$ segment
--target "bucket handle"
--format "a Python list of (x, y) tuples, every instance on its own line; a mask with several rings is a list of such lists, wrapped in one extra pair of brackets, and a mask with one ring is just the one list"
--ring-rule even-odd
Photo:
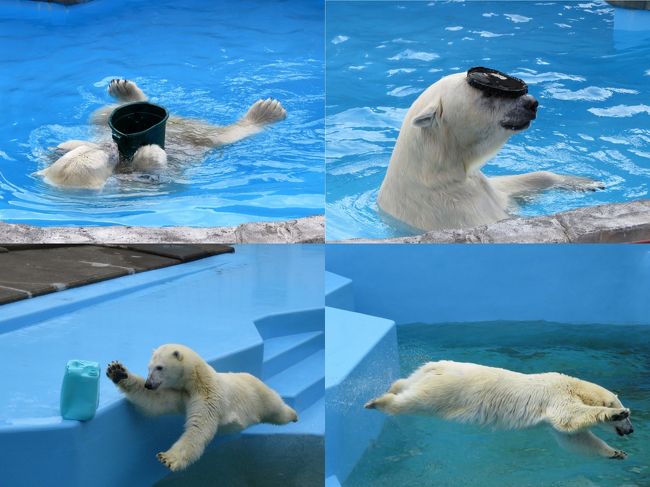
[(122, 135), (114, 133), (112, 133), (112, 138), (115, 142), (119, 142), (120, 139), (122, 139)]

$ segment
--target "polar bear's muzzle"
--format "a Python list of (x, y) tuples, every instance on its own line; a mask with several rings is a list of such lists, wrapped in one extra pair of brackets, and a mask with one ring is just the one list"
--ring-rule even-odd
[(530, 126), (530, 122), (536, 118), (537, 110), (539, 103), (532, 95), (525, 95), (516, 99), (512, 108), (505, 113), (503, 120), (501, 120), (500, 125), (507, 130), (518, 131), (526, 129)]
[(631, 422), (628, 418), (627, 418), (623, 420), (616, 423), (615, 429), (618, 435), (621, 436), (628, 435), (634, 432), (633, 426)]

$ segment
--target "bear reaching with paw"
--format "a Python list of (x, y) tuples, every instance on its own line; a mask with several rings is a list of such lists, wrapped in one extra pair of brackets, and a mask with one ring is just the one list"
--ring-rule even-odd
[(247, 373), (218, 373), (195, 352), (183, 345), (167, 344), (155, 349), (149, 364), (149, 374), (146, 380), (127, 370), (120, 362), (110, 362), (106, 374), (125, 395), (128, 400), (145, 413), (154, 415), (171, 414), (186, 414), (185, 433), (165, 452), (158, 453), (157, 458), (172, 471), (182, 470), (200, 458), (208, 444), (218, 432), (227, 433), (240, 431), (253, 424), (268, 423), (280, 425), (298, 421), (296, 411), (286, 405), (278, 394), (255, 377)]
[(449, 361), (427, 362), (407, 378), (396, 380), (385, 394), (364, 404), (367, 409), (377, 409), (392, 415), (410, 414), (417, 415), (430, 415), (462, 422), (511, 429), (519, 429), (542, 424), (550, 425), (562, 447), (583, 453), (616, 459), (626, 459), (626, 453), (613, 448), (588, 430), (597, 425), (609, 426), (620, 436), (631, 434), (634, 430), (629, 419), (630, 410), (624, 407), (615, 394), (595, 384), (558, 373), (524, 374), (502, 369), (473, 364)]
[(49, 183), (60, 187), (101, 189), (114, 172), (135, 172), (153, 174), (159, 173), (167, 167), (168, 157), (182, 164), (189, 161), (202, 159), (210, 149), (236, 142), (261, 131), (265, 126), (286, 119), (286, 112), (279, 101), (271, 98), (255, 102), (241, 119), (234, 124), (222, 127), (213, 125), (203, 121), (174, 116), (170, 116), (166, 125), (166, 133), (165, 150), (156, 145), (149, 145), (138, 148), (131, 161), (121, 161), (117, 147), (110, 137), (108, 120), (113, 110), (122, 104), (147, 100), (146, 94), (133, 82), (128, 80), (113, 80), (108, 87), (109, 94), (118, 100), (119, 105), (111, 105), (101, 108), (94, 113), (90, 120), (102, 130), (101, 140), (94, 142), (75, 140), (65, 142), (56, 147), (57, 154), (61, 156), (50, 166), (36, 173)]
[(378, 195), (378, 206), (389, 215), (418, 229), (426, 231), (465, 228), (488, 224), (507, 218), (520, 200), (527, 200), (551, 188), (562, 188), (570, 190), (595, 190), (603, 187), (602, 183), (584, 177), (561, 175), (546, 171), (487, 178), (479, 169), (498, 152), (511, 136), (526, 129), (536, 117), (538, 101), (527, 93), (527, 86), (520, 80), (487, 68), (472, 68), (489, 72), (483, 76), (497, 86), (511, 79), (521, 84), (520, 91), (499, 90), (488, 83), (472, 85), (467, 72), (447, 76), (432, 85), (420, 95), (407, 112), (391, 157), (388, 169)]

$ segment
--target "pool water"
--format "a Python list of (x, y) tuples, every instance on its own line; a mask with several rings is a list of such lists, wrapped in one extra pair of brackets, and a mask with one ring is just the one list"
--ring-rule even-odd
[[(482, 170), (489, 176), (546, 170), (595, 178), (604, 182), (608, 189), (594, 193), (551, 191), (521, 208), (520, 215), (536, 216), (585, 206), (647, 198), (650, 184), (650, 13), (612, 8), (604, 2), (538, 2), (524, 1), (492, 2), (433, 2), (328, 2), (326, 7), (327, 81), (326, 155), (327, 173), (327, 238), (333, 240), (357, 237), (378, 238), (420, 233), (377, 214), (376, 198), (404, 117), (411, 104), (423, 90), (443, 76), (478, 66), (489, 66), (524, 79), (540, 104), (538, 118), (527, 131), (516, 135)], [(617, 22), (621, 15), (637, 15), (637, 23)]]
[(417, 324), (397, 327), (402, 376), (407, 376), (424, 362), (444, 359), (477, 363), (529, 373), (557, 371), (599, 384), (617, 393), (625, 406), (631, 409), (635, 433), (621, 438), (608, 429), (593, 429), (595, 433), (613, 447), (628, 452), (628, 459), (620, 461), (583, 456), (560, 449), (551, 433), (543, 427), (516, 431), (499, 431), (432, 418), (409, 416), (389, 417), (379, 437), (366, 452), (346, 481), (345, 486), (425, 486), (540, 487), (650, 486), (650, 339), (648, 326), (573, 325), (538, 322), (494, 322), (490, 323), (429, 325)]
[[(234, 225), (250, 221), (279, 220), (322, 214), (324, 205), (324, 91), (323, 6), (317, 2), (269, 2), (250, 0), (233, 3), (202, 0), (148, 2), (143, 0), (95, 1), (70, 8), (38, 2), (11, 2), (0, 4), (0, 62), (3, 111), (0, 127), (0, 221), (41, 225), (83, 225), (204, 226)], [(112, 177), (102, 192), (52, 188), (33, 173), (49, 164), (48, 148), (69, 139), (92, 139), (94, 135), (87, 118), (98, 108), (112, 102), (105, 89), (112, 78), (128, 78), (137, 82), (153, 102), (165, 106), (172, 114), (206, 120), (221, 126), (237, 121), (258, 98), (277, 97), (287, 109), (287, 119), (246, 140), (210, 152), (204, 160), (188, 160), (184, 166), (173, 168), (158, 179), (132, 176)]]

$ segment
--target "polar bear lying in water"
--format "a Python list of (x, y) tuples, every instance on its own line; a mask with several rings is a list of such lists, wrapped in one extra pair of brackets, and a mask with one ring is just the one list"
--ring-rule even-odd
[[(378, 195), (378, 204), (381, 209), (395, 218), (423, 231), (472, 227), (492, 223), (509, 217), (509, 210), (516, 206), (517, 200), (529, 198), (551, 188), (563, 188), (571, 190), (595, 190), (603, 187), (602, 183), (583, 177), (561, 175), (546, 171), (488, 178), (479, 170), (507, 141), (511, 136), (526, 129), (536, 117), (538, 102), (530, 95), (506, 96), (476, 88), (469, 83), (467, 73), (459, 73), (444, 77), (424, 91), (409, 109), (403, 123)], [(494, 70), (494, 72), (523, 84), (522, 93), (527, 93), (526, 83)]]
[[(168, 157), (181, 162), (202, 159), (208, 151), (216, 147), (236, 142), (261, 131), (265, 126), (286, 118), (286, 112), (278, 100), (270, 99), (256, 101), (241, 119), (232, 125), (221, 127), (212, 125), (206, 122), (179, 117), (170, 116), (166, 125), (165, 150), (156, 145), (149, 145), (139, 148), (132, 160), (127, 164), (120, 160), (116, 144), (111, 140), (108, 125), (108, 119), (113, 110), (120, 105), (109, 105), (98, 110), (91, 116), (91, 121), (103, 130), (102, 139), (96, 143), (87, 141), (71, 140), (57, 146), (56, 151), (62, 156), (48, 167), (36, 173), (49, 183), (60, 187), (100, 189), (105, 185), (107, 179), (115, 172), (159, 173), (167, 167)], [(146, 94), (132, 81), (115, 79), (108, 85), (108, 92), (121, 104), (147, 100)]]
[(277, 393), (251, 374), (245, 373), (218, 373), (196, 353), (185, 345), (167, 344), (155, 349), (149, 364), (149, 374), (146, 380), (127, 370), (120, 362), (112, 362), (108, 365), (106, 374), (126, 396), (129, 401), (144, 412), (152, 415), (173, 414), (186, 414), (185, 431), (169, 450), (157, 454), (158, 459), (172, 471), (182, 470), (200, 458), (205, 448), (218, 431), (222, 433), (237, 432), (257, 423), (268, 423), (280, 425), (298, 421), (296, 411), (286, 405)]
[(626, 453), (611, 447), (588, 430), (597, 425), (610, 426), (620, 436), (632, 434), (633, 430), (629, 409), (625, 408), (615, 394), (598, 385), (558, 373), (524, 374), (502, 369), (473, 364), (448, 361), (426, 363), (405, 379), (400, 379), (394, 382), (387, 393), (364, 404), (367, 409), (378, 409), (389, 414), (431, 415), (463, 422), (512, 429), (519, 429), (547, 423), (555, 433), (561, 445), (567, 448), (589, 454), (616, 459), (626, 459)]

